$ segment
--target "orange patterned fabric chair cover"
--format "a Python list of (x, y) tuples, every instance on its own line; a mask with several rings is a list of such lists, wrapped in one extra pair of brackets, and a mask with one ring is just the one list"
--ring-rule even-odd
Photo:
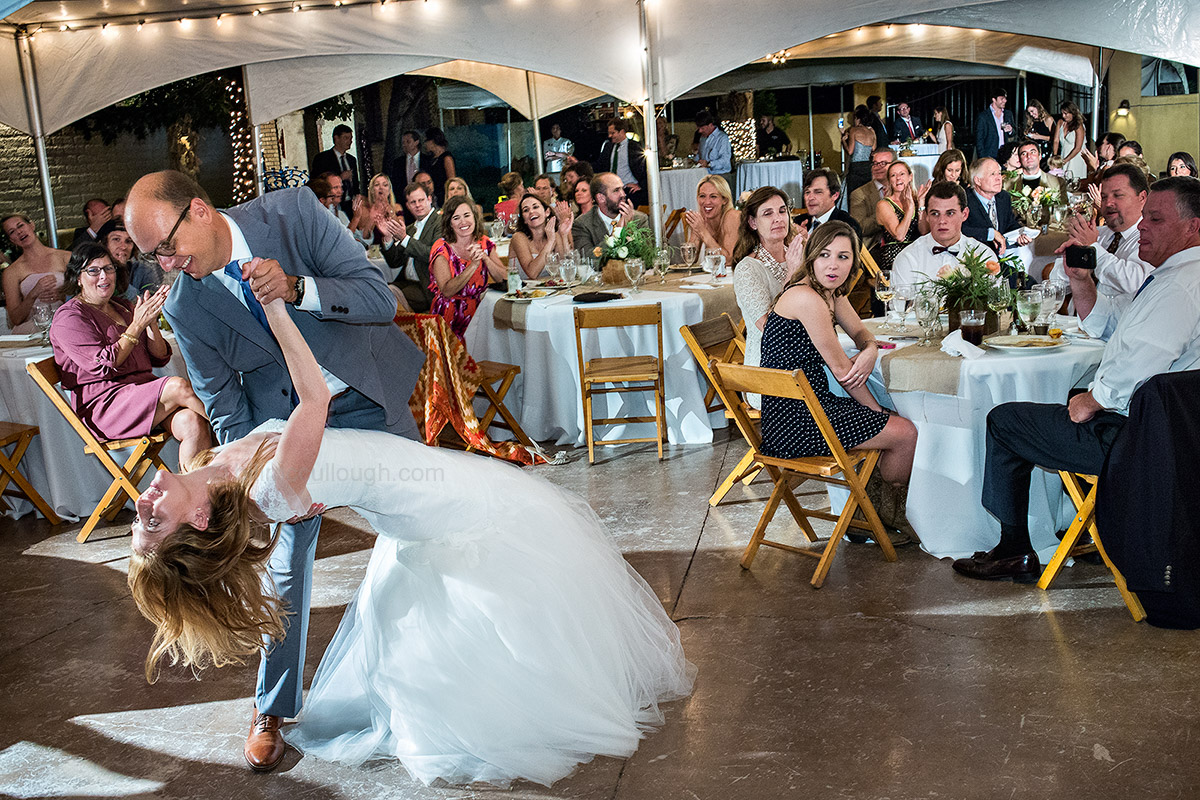
[(410, 407), (426, 444), (436, 446), (444, 426), (449, 425), (470, 448), (523, 465), (546, 463), (545, 459), (516, 442), (491, 442), (474, 412), (473, 399), (482, 381), (478, 368), (463, 344), (454, 334), (442, 316), (425, 314), (397, 314), (394, 322), (426, 353), (426, 360), (410, 401)]

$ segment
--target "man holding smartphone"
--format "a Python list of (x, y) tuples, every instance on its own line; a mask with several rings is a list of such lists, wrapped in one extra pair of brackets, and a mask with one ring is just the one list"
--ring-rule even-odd
[(1001, 524), (1000, 541), (992, 550), (953, 562), (954, 571), (967, 577), (986, 580), (1005, 579), (1033, 582), (1042, 570), (1029, 536), (1028, 509), (1030, 478), (1034, 466), (1097, 475), (1128, 416), (1132, 394), (1153, 375), (1200, 368), (1200, 179), (1174, 176), (1151, 186), (1140, 226), (1139, 256), (1152, 270), (1135, 292), (1113, 297), (1098, 293), (1090, 270), (1067, 270), (1084, 331), (1108, 343), (1089, 390), (1071, 397), (1068, 404), (1004, 403), (988, 414), (984, 482), (982, 504)]
[(1074, 213), (1068, 220), (1069, 239), (1055, 251), (1060, 256), (1047, 277), (1067, 279), (1065, 252), (1069, 246), (1089, 247), (1094, 251), (1095, 277), (1100, 292), (1108, 296), (1135, 293), (1153, 268), (1139, 256), (1140, 236), (1138, 225), (1141, 221), (1143, 208), (1147, 200), (1149, 185), (1144, 173), (1135, 164), (1116, 164), (1105, 171), (1101, 185), (1101, 211), (1105, 224), (1099, 227), (1088, 217)]

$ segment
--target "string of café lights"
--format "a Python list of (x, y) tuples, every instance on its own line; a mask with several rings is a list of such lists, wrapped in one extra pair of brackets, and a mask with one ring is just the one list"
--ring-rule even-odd
[[(258, 17), (262, 15), (296, 13), (300, 12), (366, 6), (393, 7), (405, 3), (429, 5), (432, 0), (334, 0), (330, 2), (294, 2), (270, 5), (266, 4), (242, 7), (238, 10), (224, 11), (215, 14), (205, 13), (199, 16), (180, 15), (177, 11), (138, 16), (115, 17), (106, 21), (93, 21), (78, 23), (67, 21), (38, 23), (36, 27), (25, 26), (31, 38), (42, 31), (73, 32), (98, 29), (105, 35), (115, 34), (120, 27), (134, 27), (136, 32), (141, 32), (145, 25), (153, 23), (176, 23), (186, 28), (193, 22), (212, 19), (219, 28), (225, 20), (241, 17)], [(206, 9), (210, 12), (216, 9)]]

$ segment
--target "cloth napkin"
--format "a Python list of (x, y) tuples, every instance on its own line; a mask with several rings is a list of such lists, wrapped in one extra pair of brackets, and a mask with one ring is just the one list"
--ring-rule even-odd
[(689, 289), (700, 289), (711, 290), (717, 288), (716, 286), (710, 283), (702, 283), (682, 282), (681, 287)]
[(969, 360), (977, 358), (984, 354), (984, 350), (981, 348), (963, 340), (961, 330), (955, 330), (949, 334), (943, 339), (941, 347), (942, 351), (954, 356), (961, 356)]

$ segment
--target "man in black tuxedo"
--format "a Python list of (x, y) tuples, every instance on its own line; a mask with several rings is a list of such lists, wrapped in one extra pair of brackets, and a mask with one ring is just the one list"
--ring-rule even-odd
[(891, 129), (891, 140), (896, 143), (911, 140), (921, 141), (923, 133), (919, 117), (912, 113), (910, 105), (902, 100), (897, 106), (896, 113), (892, 120)]
[(646, 159), (643, 146), (638, 142), (628, 137), (628, 122), (619, 116), (608, 122), (608, 139), (602, 147), (599, 157), (594, 164), (596, 174), (611, 172), (620, 177), (625, 188), (627, 197), (634, 207), (648, 204), (649, 200), (646, 175)]
[(883, 106), (882, 97), (875, 95), (867, 97), (866, 105), (870, 113), (868, 120), (869, 125), (876, 134), (876, 147), (884, 147), (890, 139), (888, 137), (886, 128), (879, 114), (883, 111)]
[(1006, 109), (1007, 93), (1003, 88), (997, 90), (988, 107), (980, 112), (974, 124), (975, 150), (976, 158), (996, 158), (1000, 147), (1017, 136), (1015, 118), (1011, 110)]
[(807, 227), (809, 235), (821, 224), (833, 220), (841, 221), (850, 225), (861, 238), (863, 232), (858, 222), (853, 216), (837, 207), (837, 203), (840, 197), (841, 185), (836, 173), (829, 169), (823, 167), (807, 172), (804, 177), (803, 190), (805, 213), (798, 215), (795, 220), (799, 225)]
[[(986, 244), (999, 255), (1004, 255), (1007, 248), (1005, 235), (1022, 227), (1020, 221), (1013, 212), (1011, 198), (1003, 189), (1003, 175), (998, 162), (990, 158), (980, 158), (971, 164), (972, 189), (967, 192), (969, 214), (963, 225), (962, 234)], [(1017, 245), (1023, 246), (1031, 241), (1024, 233), (1016, 239)]]
[(349, 152), (353, 141), (353, 133), (350, 127), (340, 123), (333, 130), (333, 148), (320, 152), (313, 158), (310, 174), (316, 176), (329, 172), (341, 175), (343, 190), (342, 210), (352, 218), (354, 198), (361, 193), (361, 184), (358, 177), (357, 159)]

